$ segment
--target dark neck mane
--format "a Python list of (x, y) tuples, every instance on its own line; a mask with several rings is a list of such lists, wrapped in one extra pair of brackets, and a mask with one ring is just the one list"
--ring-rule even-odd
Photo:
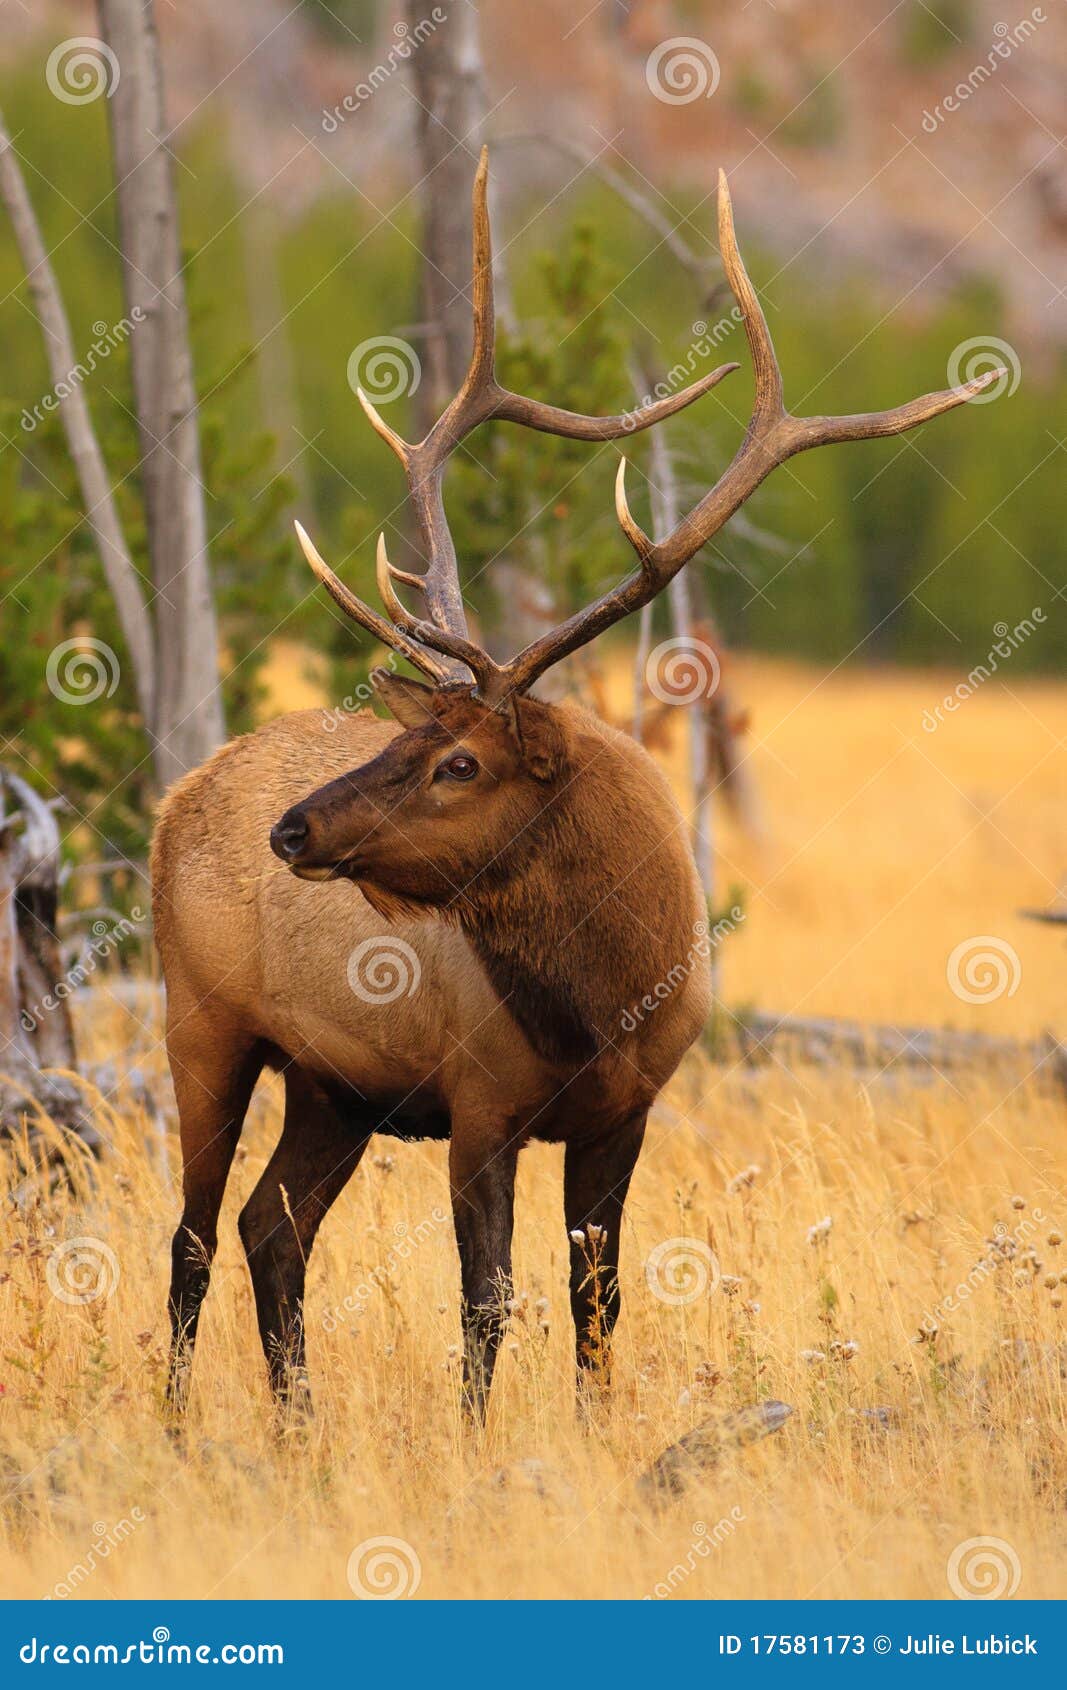
[(693, 924), (700, 912), (685, 826), (655, 765), (613, 730), (595, 724), (594, 731), (575, 731), (575, 764), (547, 795), (544, 809), (493, 868), (472, 882), (454, 911), (504, 1003), (538, 1053), (555, 1064), (580, 1067), (623, 1037), (625, 1014), (685, 959), (693, 944)]

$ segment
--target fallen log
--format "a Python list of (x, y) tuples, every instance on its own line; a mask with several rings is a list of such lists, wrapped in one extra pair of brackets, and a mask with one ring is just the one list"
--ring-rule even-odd
[[(44, 1160), (56, 1161), (55, 1137), (42, 1131), (42, 1115), (95, 1151), (102, 1142), (77, 1079), (73, 1029), (66, 1000), (55, 997), (54, 986), (64, 973), (57, 924), (60, 835), (51, 809), (23, 779), (8, 770), (0, 770), (0, 1137), (20, 1137), (25, 1131), (32, 1154), (44, 1143)], [(51, 1005), (46, 1015), (33, 1012), (46, 998)]]
[(726, 1415), (709, 1417), (664, 1450), (637, 1482), (637, 1493), (645, 1501), (662, 1502), (682, 1494), (688, 1485), (716, 1466), (730, 1453), (780, 1430), (793, 1412), (792, 1407), (780, 1401), (769, 1400)]
[(753, 1010), (737, 1014), (726, 1036), (734, 1041), (742, 1061), (754, 1064), (788, 1053), (795, 1061), (821, 1066), (848, 1064), (880, 1073), (897, 1065), (943, 1077), (947, 1072), (985, 1067), (1017, 1069), (1027, 1075), (1044, 1076), (1067, 1092), (1067, 1046), (1050, 1032), (1030, 1041), (947, 1028), (869, 1024), (826, 1018), (788, 1016)]

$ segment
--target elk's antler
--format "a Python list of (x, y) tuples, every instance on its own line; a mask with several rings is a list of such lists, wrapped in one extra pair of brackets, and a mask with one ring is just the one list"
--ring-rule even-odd
[[(369, 421), (401, 461), (406, 474), (419, 545), (427, 564), (424, 575), (400, 570), (390, 564), (381, 538), (378, 555), (378, 583), (388, 612), (408, 637), (403, 646), (390, 636), (388, 624), (340, 583), (298, 526), (300, 541), (310, 565), (339, 605), (359, 623), (435, 677), (461, 682), (469, 669), (481, 692), (501, 696), (510, 689), (499, 680), (505, 671), (469, 640), (454, 545), (443, 505), (443, 479), (448, 460), (475, 428), (490, 418), (510, 421), (543, 432), (591, 441), (606, 441), (641, 431), (685, 408), (740, 366), (724, 363), (678, 393), (615, 416), (598, 417), (579, 414), (503, 389), (495, 376), (495, 322), (491, 235), (487, 203), (488, 153), (483, 147), (473, 187), (473, 340), (471, 360), (463, 385), (422, 442), (407, 443), (387, 424), (361, 388), (356, 391)], [(392, 580), (416, 589), (423, 595), (427, 616), (420, 620), (405, 610), (389, 584)], [(431, 648), (447, 660), (443, 667), (423, 652), (422, 661), (412, 656), (411, 642)]]
[[(805, 449), (838, 441), (871, 439), (901, 433), (974, 397), (1005, 372), (996, 370), (962, 386), (926, 395), (889, 411), (840, 416), (796, 417), (785, 408), (780, 371), (766, 320), (737, 248), (726, 175), (719, 171), (719, 239), (724, 268), (739, 310), (754, 366), (755, 398), (749, 426), (735, 457), (708, 493), (664, 538), (654, 543), (633, 518), (625, 495), (625, 457), (620, 463), (616, 483), (616, 509), (620, 525), (637, 553), (638, 567), (624, 582), (575, 614), (506, 663), (498, 664), (468, 636), (456, 556), (443, 505), (443, 476), (448, 459), (475, 427), (492, 417), (568, 437), (603, 442), (645, 429), (685, 408), (739, 366), (727, 362), (677, 393), (615, 417), (587, 417), (508, 391), (496, 381), (491, 239), (487, 205), (488, 156), (483, 148), (473, 191), (473, 349), (465, 382), (422, 442), (406, 443), (386, 423), (362, 391), (357, 394), (370, 421), (404, 464), (426, 573), (400, 571), (389, 562), (383, 536), (379, 543), (377, 580), (390, 623), (357, 599), (325, 564), (298, 523), (297, 530), (308, 561), (343, 610), (442, 685), (470, 685), (469, 672), (481, 697), (495, 705), (529, 689), (546, 669), (652, 599), (738, 509), (773, 468)], [(396, 581), (421, 592), (428, 615), (420, 619), (407, 610), (395, 592)]]
[(664, 538), (654, 543), (632, 517), (625, 491), (626, 458), (621, 459), (616, 480), (616, 511), (621, 527), (637, 553), (639, 569), (620, 585), (526, 648), (503, 668), (506, 690), (526, 691), (546, 669), (652, 599), (741, 506), (773, 468), (805, 449), (837, 441), (864, 440), (899, 434), (974, 397), (1005, 372), (997, 369), (962, 386), (926, 395), (888, 411), (839, 416), (795, 417), (784, 406), (782, 379), (768, 325), (737, 247), (730, 196), (725, 173), (719, 170), (718, 215), (720, 249), (725, 272), (739, 309), (753, 364), (756, 390), (751, 418), (741, 448), (710, 491)]

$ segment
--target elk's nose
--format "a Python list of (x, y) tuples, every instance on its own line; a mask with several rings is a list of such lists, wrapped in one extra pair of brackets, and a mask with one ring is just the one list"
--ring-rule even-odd
[(298, 857), (306, 845), (309, 832), (308, 822), (302, 811), (294, 808), (284, 814), (271, 830), (270, 843), (273, 852), (284, 861), (292, 861)]

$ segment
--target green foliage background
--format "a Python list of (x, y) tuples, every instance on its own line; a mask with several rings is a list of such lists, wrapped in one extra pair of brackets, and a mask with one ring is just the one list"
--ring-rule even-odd
[[(363, 674), (368, 646), (313, 588), (290, 536), (289, 518), (304, 515), (327, 556), (356, 588), (372, 598), (374, 539), (384, 524), (398, 562), (404, 553), (403, 480), (391, 455), (365, 423), (345, 375), (352, 348), (374, 334), (401, 334), (416, 316), (415, 229), (378, 220), (356, 195), (341, 192), (271, 232), (297, 387), (297, 437), (264, 407), (250, 313), (243, 191), (227, 173), (228, 138), (207, 128), (187, 137), (180, 178), (214, 565), (230, 671), (225, 689), (232, 728), (253, 720), (264, 642), (283, 632), (328, 655), (339, 699)], [(1057, 597), (1066, 584), (1067, 479), (1060, 440), (1067, 376), (1062, 361), (1022, 349), (1023, 377), (1014, 395), (940, 419), (907, 439), (831, 449), (791, 462), (759, 490), (747, 514), (782, 543), (774, 549), (726, 532), (696, 568), (731, 641), (832, 663), (850, 659), (943, 664), (963, 674), (990, 649), (994, 628), (1044, 606), (1047, 620), (1012, 658), (1012, 674), (1067, 668)], [(43, 682), (48, 651), (77, 627), (122, 648), (56, 419), (28, 433), (18, 420), (51, 386), (7, 220), (0, 219), (0, 316), (6, 349), (0, 432), (0, 756), (15, 749), (124, 850), (143, 843), (148, 771), (127, 674), (107, 707), (78, 712), (55, 701)], [(502, 374), (511, 384), (585, 411), (631, 406), (630, 358), (669, 366), (704, 345), (686, 379), (735, 356), (744, 367), (669, 427), (687, 496), (695, 501), (730, 457), (748, 418), (747, 350), (737, 328), (708, 346), (708, 328), (727, 315), (728, 299), (708, 305), (653, 238), (606, 190), (594, 186), (524, 234), (509, 253), (521, 328), (502, 348)], [(493, 622), (485, 565), (501, 553), (546, 575), (564, 609), (628, 571), (633, 560), (613, 521), (612, 488), (618, 448), (582, 446), (490, 424), (453, 468), (447, 501), (474, 605)], [(793, 407), (809, 411), (871, 410), (946, 384), (949, 355), (963, 340), (1006, 334), (1000, 301), (983, 287), (907, 314), (858, 281), (837, 290), (795, 264), (782, 268), (752, 249), (743, 202), (736, 207), (742, 241), (766, 302)], [(123, 316), (104, 103), (66, 108), (48, 95), (37, 62), (0, 89), (81, 351), (93, 341), (93, 324)], [(119, 350), (85, 384), (139, 562), (144, 563), (126, 352)], [(647, 523), (642, 441), (631, 440), (633, 505)], [(713, 225), (713, 202), (693, 200), (691, 240)], [(297, 456), (310, 509), (297, 508), (288, 467)], [(402, 401), (386, 412), (402, 433), (413, 424)]]

